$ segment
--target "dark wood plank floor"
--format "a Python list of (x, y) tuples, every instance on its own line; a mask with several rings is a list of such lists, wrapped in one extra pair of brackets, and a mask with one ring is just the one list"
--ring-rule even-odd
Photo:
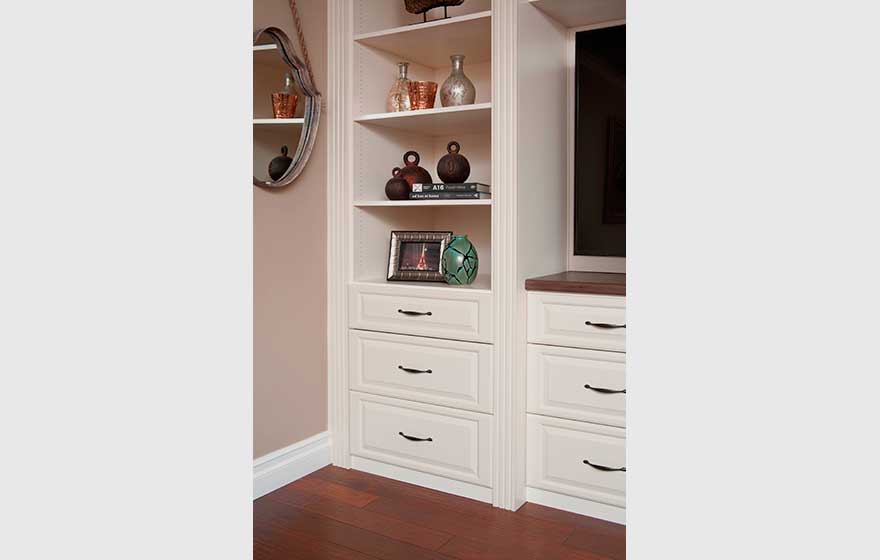
[(625, 558), (625, 526), (529, 503), (515, 512), (494, 508), (484, 503), (357, 471), (328, 466), (254, 501), (254, 559), (411, 560), (519, 560), (620, 560)]

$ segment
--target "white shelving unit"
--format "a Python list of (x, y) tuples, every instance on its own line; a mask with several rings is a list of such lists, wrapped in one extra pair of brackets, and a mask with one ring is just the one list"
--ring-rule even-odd
[[(361, 45), (393, 54), (412, 63), (432, 67), (439, 67), (449, 64), (449, 54), (463, 54), (471, 63), (488, 62), (491, 58), (491, 11), (487, 11), (416, 25), (403, 26), (358, 35), (353, 39)], [(450, 53), (450, 48), (456, 52)]]
[(626, 4), (624, 0), (528, 0), (534, 7), (548, 15), (564, 27), (573, 28), (588, 26), (614, 20), (620, 20), (625, 18)]
[(352, 205), (359, 208), (372, 207), (421, 207), (444, 206), (491, 206), (493, 200), (489, 199), (466, 199), (462, 200), (388, 200), (366, 201), (355, 201)]
[[(328, 314), (329, 425), (333, 436), (332, 461), (338, 466), (356, 468), (489, 502), (505, 509), (517, 509), (525, 500), (526, 430), (526, 301), (523, 284), (526, 277), (563, 271), (565, 252), (565, 103), (547, 102), (565, 89), (564, 34), (529, 2), (506, 0), (471, 0), (449, 10), (450, 18), (421, 24), (421, 17), (406, 13), (400, 0), (329, 0), (329, 59), (328, 118), (329, 150), (328, 235), (329, 239)], [(389, 393), (350, 390), (351, 363), (362, 358), (349, 341), (365, 331), (381, 332), (401, 346), (418, 334), (421, 345), (469, 345), (490, 360), (479, 367), (490, 375), (491, 395), (482, 395), (489, 404), (478, 412), (428, 405), (418, 391), (406, 392), (406, 383), (442, 382), (442, 376), (414, 378), (394, 377), (401, 390)], [(472, 286), (386, 281), (391, 231), (447, 231), (468, 235), (479, 253), (479, 274)], [(457, 140), (472, 169), (468, 181), (492, 184), (492, 200), (388, 201), (383, 192), (393, 167), (403, 167), (403, 153), (414, 149), (435, 181), (437, 164), (450, 140)], [(478, 90), (474, 105), (397, 113), (385, 113), (386, 96), (397, 75), (397, 62), (409, 61), (409, 79), (443, 82), (449, 74), (451, 54), (465, 54), (464, 71)], [(409, 446), (396, 432), (372, 435), (383, 423), (370, 414), (395, 419), (442, 433), (451, 424), (492, 428), (466, 434), (476, 446), (454, 450), (473, 459), (460, 461), (474, 472), (450, 469), (426, 447)], [(368, 440), (383, 449), (369, 452), (361, 444)], [(365, 372), (379, 365), (357, 361)]]
[(451, 135), (476, 132), (487, 132), (491, 125), (491, 103), (486, 102), (458, 107), (437, 107), (429, 109), (402, 112), (380, 113), (361, 115), (354, 120), (358, 123), (435, 136)]

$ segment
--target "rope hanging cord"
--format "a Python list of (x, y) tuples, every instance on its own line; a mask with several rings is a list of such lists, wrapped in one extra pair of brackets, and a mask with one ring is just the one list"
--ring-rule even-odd
[(313, 73), (309, 55), (305, 40), (301, 22), (296, 5), (296, 0), (290, 0), (290, 5), (299, 43), (303, 56), (304, 61), (312, 84), (316, 84)]

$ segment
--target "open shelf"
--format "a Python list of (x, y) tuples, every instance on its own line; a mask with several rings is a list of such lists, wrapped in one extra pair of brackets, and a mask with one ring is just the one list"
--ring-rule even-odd
[[(391, 235), (392, 231), (444, 231), (467, 236), (476, 248), (480, 260), (478, 282), (481, 276), (490, 277), (492, 272), (491, 205), (460, 205), (444, 206), (419, 204), (406, 206), (376, 205), (356, 206), (352, 208), (353, 278), (358, 280), (365, 279), (386, 282)], [(395, 286), (402, 284), (394, 281)], [(488, 289), (488, 282), (484, 287)]]
[[(466, 181), (492, 184), (491, 165), (491, 131), (488, 127), (481, 132), (463, 133), (459, 131), (444, 135), (432, 136), (433, 131), (427, 130), (416, 132), (380, 126), (364, 126), (368, 123), (359, 123), (354, 126), (354, 144), (356, 151), (352, 181), (352, 201), (387, 201), (383, 188), (391, 177), (393, 167), (404, 167), (403, 156), (409, 150), (415, 150), (420, 156), (420, 165), (429, 172), (433, 181), (441, 181), (436, 171), (439, 160), (447, 153), (447, 145), (453, 139), (461, 144), (461, 154), (469, 160), (471, 172)], [(484, 199), (476, 202), (491, 202)]]
[(436, 206), (491, 206), (493, 200), (489, 199), (465, 199), (457, 200), (453, 199), (451, 200), (388, 200), (366, 201), (357, 201), (352, 204), (356, 207), (402, 207), (411, 206), (415, 207)]
[(581, 27), (611, 21), (625, 19), (626, 9), (626, 0), (594, 0), (590, 1), (568, 0), (528, 0), (531, 4), (565, 27), (570, 28)]
[(434, 68), (449, 67), (449, 54), (463, 54), (467, 63), (475, 64), (489, 61), (491, 57), (491, 10), (419, 24), (410, 25), (357, 35), (353, 39), (362, 45), (394, 54), (402, 60)]
[(388, 281), (384, 278), (369, 278), (365, 280), (357, 279), (354, 283), (370, 285), (396, 286), (405, 287), (409, 289), (432, 288), (439, 288), (453, 290), (461, 290), (478, 291), (487, 293), (491, 293), (491, 276), (480, 272), (472, 285), (452, 285), (441, 282), (414, 282)]
[(304, 124), (304, 118), (253, 118), (253, 125), (300, 125)]
[(354, 120), (359, 123), (385, 127), (400, 130), (419, 133), (430, 136), (442, 136), (491, 130), (491, 103), (479, 103), (469, 105), (387, 113), (381, 113), (362, 115)]

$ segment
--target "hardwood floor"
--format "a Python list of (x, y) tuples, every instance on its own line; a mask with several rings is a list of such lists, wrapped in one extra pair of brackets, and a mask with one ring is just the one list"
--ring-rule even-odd
[(407, 560), (558, 560), (620, 560), (625, 558), (625, 526), (529, 503), (516, 512), (501, 510), (484, 503), (357, 471), (328, 466), (254, 501), (254, 559)]

